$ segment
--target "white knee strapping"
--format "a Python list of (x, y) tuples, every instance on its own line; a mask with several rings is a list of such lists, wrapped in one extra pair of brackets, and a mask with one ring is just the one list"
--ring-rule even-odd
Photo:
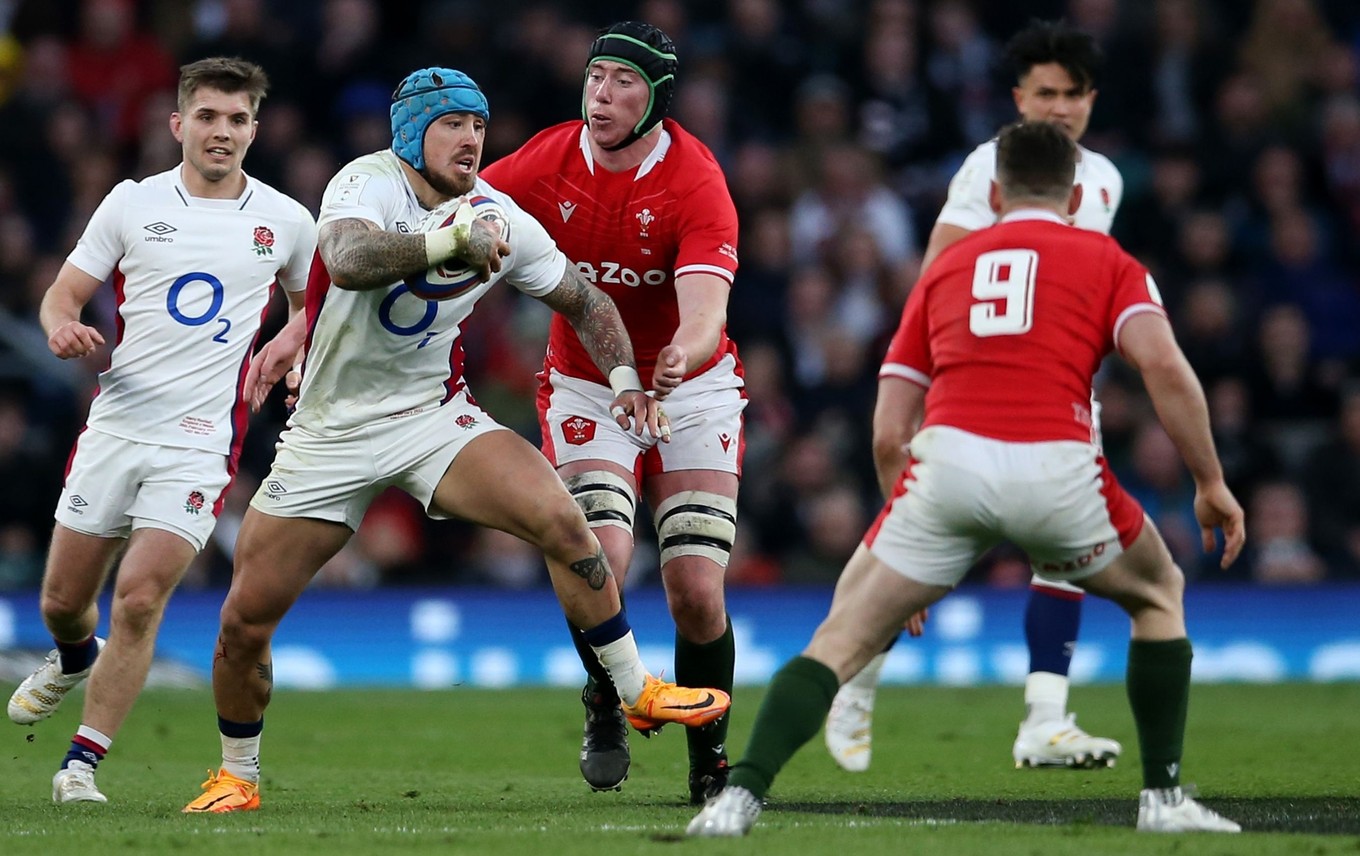
[(660, 547), (660, 560), (663, 567), (672, 559), (681, 556), (703, 556), (713, 561), (723, 568), (727, 566), (736, 532), (735, 524), (737, 509), (734, 499), (718, 494), (696, 490), (677, 493), (665, 501), (657, 508), (654, 516)]
[(632, 487), (625, 479), (611, 472), (602, 470), (582, 473), (564, 479), (564, 484), (584, 513), (590, 527), (613, 526), (623, 529), (631, 534), (633, 530), (636, 500)]

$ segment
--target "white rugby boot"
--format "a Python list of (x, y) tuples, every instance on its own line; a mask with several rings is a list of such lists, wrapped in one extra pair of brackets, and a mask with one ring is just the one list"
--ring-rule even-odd
[(872, 754), (872, 716), (877, 690), (861, 688), (847, 682), (836, 694), (826, 720), (824, 736), (827, 748), (834, 761), (843, 769), (852, 772), (863, 772), (869, 768)]
[(94, 768), (80, 761), (71, 761), (67, 766), (56, 773), (53, 778), (52, 798), (54, 802), (60, 804), (79, 802), (107, 803), (107, 797), (100, 792), (94, 781)]
[[(66, 674), (61, 671), (60, 657), (58, 649), (53, 649), (48, 655), (45, 662), (22, 682), (10, 698), (7, 708), (9, 718), (18, 725), (30, 725), (49, 717), (56, 711), (67, 694), (90, 675), (93, 665), (78, 673)], [(101, 651), (105, 645), (105, 639), (96, 638), (97, 651)]]
[(1063, 766), (1071, 768), (1090, 769), (1113, 767), (1122, 749), (1121, 744), (1113, 739), (1092, 736), (1076, 725), (1075, 714), (1069, 713), (1065, 718), (1035, 723), (1021, 722), (1013, 748), (1013, 756), (1016, 767), (1050, 767)]
[(1163, 789), (1144, 789), (1140, 795), (1137, 831), (1169, 833), (1202, 831), (1211, 832), (1237, 833), (1241, 831), (1240, 825), (1225, 818), (1194, 800), (1180, 787)]
[(687, 824), (686, 835), (693, 837), (738, 837), (746, 835), (754, 825), (761, 811), (761, 801), (745, 788), (729, 786), (707, 802), (703, 809)]

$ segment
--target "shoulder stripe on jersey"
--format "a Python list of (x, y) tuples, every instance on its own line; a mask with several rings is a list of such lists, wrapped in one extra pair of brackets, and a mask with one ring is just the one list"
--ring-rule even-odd
[(174, 189), (176, 193), (181, 199), (185, 207), (191, 207), (188, 199), (177, 185)]
[(890, 363), (884, 363), (879, 372), (879, 377), (891, 376), (900, 378), (917, 384), (925, 388), (930, 388), (932, 382), (930, 376), (918, 370), (902, 364)]
[(254, 195), (254, 191), (252, 188), (246, 195), (243, 200), (238, 210), (244, 210), (247, 204)]
[(730, 270), (718, 266), (699, 264), (693, 264), (678, 268), (675, 272), (675, 278), (678, 279), (685, 274), (706, 273), (713, 274), (725, 280), (730, 284), (733, 282), (734, 276)]
[(1125, 323), (1132, 317), (1137, 314), (1152, 312), (1167, 317), (1165, 309), (1161, 306), (1151, 302), (1133, 304), (1122, 311), (1116, 320), (1114, 327), (1113, 341), (1118, 349), (1120, 334)]

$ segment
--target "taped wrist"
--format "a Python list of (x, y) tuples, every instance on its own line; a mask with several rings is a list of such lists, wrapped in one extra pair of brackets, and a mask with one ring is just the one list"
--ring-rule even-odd
[(628, 391), (642, 391), (644, 388), (636, 368), (630, 366), (620, 365), (611, 370), (609, 374), (609, 384), (616, 397)]
[(459, 206), (452, 222), (447, 226), (425, 233), (425, 247), (428, 266), (432, 268), (459, 254), (467, 247), (473, 216), (473, 207), (465, 202)]

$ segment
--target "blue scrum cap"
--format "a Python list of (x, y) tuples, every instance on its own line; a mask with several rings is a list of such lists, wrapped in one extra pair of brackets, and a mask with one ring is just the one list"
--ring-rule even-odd
[(392, 135), (392, 148), (396, 155), (418, 171), (424, 168), (423, 142), (428, 126), (439, 117), (451, 113), (472, 113), (489, 122), (489, 107), (485, 96), (473, 80), (461, 71), (439, 67), (430, 67), (413, 72), (402, 81), (393, 94), (390, 112)]
[[(604, 29), (592, 45), (588, 56), (587, 73), (590, 65), (599, 60), (612, 61), (631, 67), (647, 82), (650, 92), (648, 107), (643, 116), (627, 138), (611, 148), (618, 151), (650, 132), (667, 114), (674, 92), (678, 62), (674, 43), (662, 30), (650, 24), (634, 21), (624, 21)], [(585, 121), (590, 122), (586, 114), (588, 97), (583, 95), (582, 110)]]

